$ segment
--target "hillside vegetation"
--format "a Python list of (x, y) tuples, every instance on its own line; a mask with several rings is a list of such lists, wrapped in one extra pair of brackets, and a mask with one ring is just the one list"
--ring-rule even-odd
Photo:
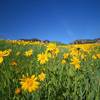
[(100, 44), (90, 44), (70, 45), (57, 45), (54, 43), (47, 43), (35, 42), (10, 40), (6, 41), (2, 40), (4, 41), (0, 41), (0, 100), (100, 100)]

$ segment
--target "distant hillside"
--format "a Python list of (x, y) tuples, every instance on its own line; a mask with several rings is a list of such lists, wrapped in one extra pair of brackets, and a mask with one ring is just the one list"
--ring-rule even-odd
[(38, 42), (49, 43), (51, 41), (47, 40), (42, 40), (35, 38), (31, 39), (21, 39), (19, 40), (27, 41)]
[[(95, 38), (97, 39), (84, 39), (76, 40), (70, 44), (82, 44), (95, 43), (100, 43), (100, 38)], [(56, 41), (52, 41), (46, 40), (42, 40), (35, 38), (31, 39), (21, 39), (19, 40), (28, 41), (36, 42), (49, 43), (56, 43), (58, 45), (64, 45), (66, 44)]]
[(82, 44), (95, 43), (100, 43), (100, 38), (95, 38), (97, 39), (84, 39), (76, 40), (71, 44)]
[(64, 43), (56, 41), (52, 41), (46, 40), (42, 40), (35, 38), (31, 39), (21, 39), (19, 40), (28, 41), (36, 42), (49, 43), (56, 43), (58, 45), (66, 45)]

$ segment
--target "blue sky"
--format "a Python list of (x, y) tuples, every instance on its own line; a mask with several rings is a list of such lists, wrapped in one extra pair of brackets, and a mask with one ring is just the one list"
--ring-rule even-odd
[(0, 0), (0, 37), (2, 37), (6, 39), (18, 39), (27, 38), (29, 39), (34, 38), (38, 38), (44, 40), (46, 39), (56, 41), (60, 41), (65, 43), (69, 43), (77, 39), (92, 39), (100, 37), (100, 0)]

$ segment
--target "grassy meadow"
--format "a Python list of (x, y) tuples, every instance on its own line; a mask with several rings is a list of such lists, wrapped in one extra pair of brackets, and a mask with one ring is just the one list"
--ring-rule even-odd
[(0, 43), (0, 100), (100, 100), (100, 44), (87, 44), (71, 45), (73, 44), (67, 45), (60, 45), (52, 43), (46, 44), (38, 42), (29, 42), (10, 40), (1, 40)]

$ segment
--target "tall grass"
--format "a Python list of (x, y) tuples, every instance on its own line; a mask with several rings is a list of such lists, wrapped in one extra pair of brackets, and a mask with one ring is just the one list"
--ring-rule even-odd
[[(66, 59), (66, 64), (62, 64), (61, 62), (63, 58), (63, 54), (68, 52), (69, 53), (68, 49), (65, 47), (58, 47), (60, 51), (57, 56), (56, 56), (53, 58), (49, 58), (48, 62), (47, 62), (44, 64), (40, 64), (38, 60), (37, 62), (37, 55), (45, 51), (47, 47), (44, 45), (37, 45), (39, 44), (31, 45), (30, 44), (24, 45), (18, 45), (17, 43), (13, 44), (8, 42), (2, 41), (0, 41), (0, 50), (2, 51), (7, 49), (11, 49), (12, 51), (9, 56), (5, 57), (3, 57), (4, 59), (2, 63), (0, 65), (0, 100), (100, 100), (100, 59), (93, 59), (92, 56), (96, 53), (100, 53), (100, 46), (98, 45), (95, 46), (95, 49), (94, 49), (86, 55), (86, 60), (82, 59), (79, 61), (81, 61), (80, 65), (80, 69), (75, 69), (74, 65), (70, 64), (71, 60), (71, 57), (68, 57), (67, 61)], [(46, 74), (46, 78), (45, 79), (41, 84), (38, 90), (31, 93), (30, 93), (27, 91), (21, 90), (21, 92), (17, 94), (15, 92), (16, 88), (20, 88), (21, 87), (19, 79), (21, 79), (23, 75), (30, 76), (34, 73), (37, 77), (40, 72), (44, 72)], [(24, 56), (24, 52), (28, 50), (32, 48), (33, 52), (32, 56), (28, 57)], [(17, 65), (11, 65), (12, 61), (16, 61)], [(15, 54), (18, 52), (20, 52), (19, 56)]]

